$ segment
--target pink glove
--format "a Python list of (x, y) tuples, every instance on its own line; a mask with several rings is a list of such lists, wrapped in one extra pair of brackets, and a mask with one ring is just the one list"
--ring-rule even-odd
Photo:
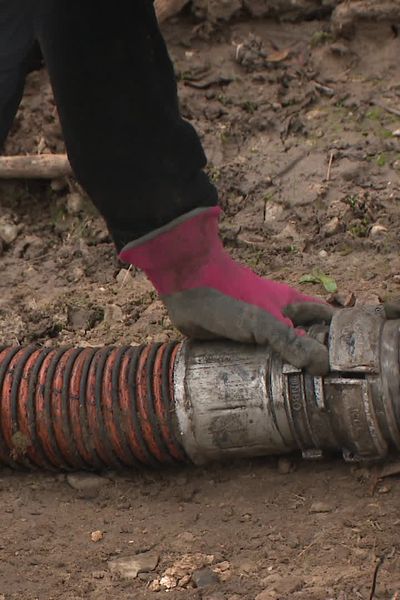
[(287, 285), (261, 278), (249, 269), (235, 262), (224, 249), (218, 231), (218, 218), (221, 208), (213, 207), (204, 209), (197, 209), (177, 219), (166, 226), (128, 245), (119, 253), (122, 260), (142, 269), (160, 294), (168, 310), (172, 322), (186, 335), (202, 339), (227, 338), (240, 342), (263, 344), (268, 344), (287, 361), (299, 368), (305, 367), (314, 374), (325, 374), (328, 369), (328, 351), (321, 343), (305, 335), (303, 331), (293, 329), (292, 321), (283, 313), (288, 305), (302, 303), (319, 303), (317, 299), (302, 294)]

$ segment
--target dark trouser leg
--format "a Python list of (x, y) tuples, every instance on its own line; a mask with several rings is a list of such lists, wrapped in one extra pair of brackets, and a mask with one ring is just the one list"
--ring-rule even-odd
[(43, 0), (39, 28), (39, 37), (52, 82), (70, 160), (77, 177), (105, 218), (119, 250), (128, 242), (197, 207), (215, 205), (217, 201), (216, 191), (203, 171), (206, 161), (200, 142), (193, 128), (180, 117), (173, 69), (162, 37), (159, 30), (151, 0), (115, 0), (111, 2), (97, 2), (86, 0)]
[(36, 5), (35, 0), (0, 0), (0, 153), (18, 108), (22, 96), (29, 57), (34, 43), (33, 24), (33, 16)]

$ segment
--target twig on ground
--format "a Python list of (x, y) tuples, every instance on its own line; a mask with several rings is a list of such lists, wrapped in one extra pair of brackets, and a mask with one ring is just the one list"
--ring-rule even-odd
[(375, 596), (376, 587), (377, 583), (377, 579), (380, 567), (381, 567), (384, 561), (385, 556), (383, 555), (379, 557), (375, 567), (372, 580), (370, 596), (369, 595), (369, 600), (373, 600)]
[(318, 535), (317, 533), (313, 541), (306, 546), (298, 553), (297, 558), (299, 558), (303, 556), (308, 550), (314, 546), (319, 542), (321, 538), (321, 534), (319, 533)]
[(120, 285), (121, 289), (124, 286), (133, 269), (133, 265), (131, 264), (128, 269), (127, 269), (122, 281)]
[(380, 101), (376, 100), (372, 102), (378, 107), (390, 113), (400, 117), (400, 110), (388, 106)]
[(317, 91), (327, 96), (332, 97), (335, 95), (335, 90), (332, 88), (328, 86), (322, 84), (316, 81), (313, 81), (314, 86)]
[(235, 52), (235, 58), (236, 62), (239, 62), (239, 59), (240, 51), (242, 48), (244, 44), (242, 43), (240, 43), (236, 45)]
[(332, 165), (334, 157), (334, 152), (331, 152), (330, 155), (327, 171), (326, 177), (326, 181), (330, 181), (330, 180)]

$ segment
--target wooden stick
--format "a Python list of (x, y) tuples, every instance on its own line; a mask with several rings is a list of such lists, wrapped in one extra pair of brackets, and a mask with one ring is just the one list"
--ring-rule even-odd
[(373, 600), (375, 598), (375, 594), (377, 582), (378, 574), (379, 570), (383, 563), (385, 558), (384, 556), (380, 556), (378, 559), (376, 564), (374, 570), (372, 581), (371, 589), (370, 593), (369, 600)]
[(158, 20), (160, 24), (181, 11), (183, 7), (187, 4), (189, 0), (155, 0), (154, 5)]
[(326, 181), (330, 181), (332, 165), (334, 157), (334, 153), (332, 152), (331, 151), (330, 155), (328, 167), (326, 177)]
[(383, 103), (378, 100), (377, 100), (373, 103), (377, 106), (388, 112), (397, 116), (400, 116), (400, 110), (395, 108), (393, 108)]
[(0, 179), (53, 179), (72, 175), (72, 170), (66, 154), (44, 154), (40, 155), (14, 156), (0, 156)]

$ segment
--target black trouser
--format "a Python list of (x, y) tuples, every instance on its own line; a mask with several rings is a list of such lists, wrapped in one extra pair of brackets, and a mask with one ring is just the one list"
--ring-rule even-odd
[(0, 0), (0, 151), (2, 150), (4, 143), (17, 111), (22, 95), (30, 55), (34, 42), (34, 10), (35, 5), (32, 0)]
[(200, 141), (192, 126), (180, 117), (174, 73), (154, 12), (152, 0), (115, 0), (111, 2), (88, 0), (30, 0), (40, 8), (36, 16), (36, 30), (50, 75), (70, 162), (78, 179), (106, 220), (118, 250), (126, 243), (197, 207), (215, 205), (218, 201), (216, 191), (203, 170), (206, 160)]

